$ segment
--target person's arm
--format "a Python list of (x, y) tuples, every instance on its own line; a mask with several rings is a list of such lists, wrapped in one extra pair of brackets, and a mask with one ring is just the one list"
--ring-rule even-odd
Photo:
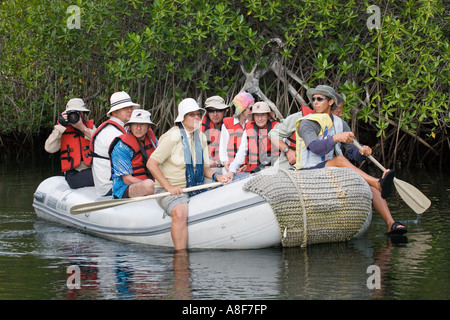
[(302, 139), (309, 150), (318, 155), (324, 155), (331, 151), (334, 147), (335, 143), (332, 137), (328, 137), (327, 139), (319, 139), (318, 136), (320, 132), (320, 126), (317, 122), (309, 120), (303, 120), (300, 124), (298, 130), (298, 136)]
[(303, 120), (299, 126), (299, 130), (298, 134), (304, 141), (309, 150), (318, 155), (325, 155), (334, 149), (336, 143), (340, 142), (345, 144), (352, 143), (354, 135), (351, 131), (346, 131), (330, 136), (325, 139), (318, 139), (318, 135), (320, 131), (320, 126), (317, 122), (308, 120)]
[(245, 158), (248, 152), (248, 147), (247, 134), (245, 130), (241, 138), (241, 143), (233, 161), (230, 165), (229, 167), (229, 171), (227, 172), (231, 173), (236, 174), (241, 165), (245, 162)]
[(67, 128), (59, 124), (56, 124), (53, 130), (45, 142), (44, 149), (49, 153), (54, 153), (60, 150), (61, 146), (61, 141), (62, 135), (66, 129)]
[(183, 193), (183, 189), (180, 187), (172, 186), (166, 178), (162, 172), (159, 167), (160, 163), (154, 159), (150, 158), (147, 163), (147, 167), (150, 171), (155, 180), (156, 180), (160, 183), (162, 187), (172, 194), (172, 195), (181, 194)]
[(231, 180), (225, 175), (222, 175), (218, 174), (208, 167), (205, 167), (204, 170), (204, 176), (216, 182), (227, 183)]
[(228, 129), (224, 126), (226, 125), (222, 124), (220, 137), (219, 148), (219, 157), (222, 164), (228, 163), (228, 154), (227, 149), (229, 138), (229, 134)]
[(125, 184), (130, 185), (141, 181), (142, 180), (132, 175), (133, 172), (132, 163), (133, 150), (128, 146), (122, 143), (122, 141), (118, 141), (112, 150), (110, 158), (111, 158), (112, 168), (113, 174), (116, 176), (120, 176)]
[(295, 150), (293, 150), (285, 143), (283, 139), (288, 138), (292, 136), (296, 129), (297, 119), (301, 118), (302, 114), (298, 112), (289, 116), (282, 121), (278, 124), (270, 131), (268, 135), (271, 142), (274, 147), (279, 149), (282, 153), (285, 150), (289, 150), (284, 154), (288, 160), (290, 164), (294, 164), (296, 160), (296, 155)]
[(85, 139), (89, 140), (91, 139), (93, 134), (95, 131), (94, 129), (90, 129), (83, 123), (82, 118), (82, 117), (80, 117), (78, 122), (74, 124), (72, 124), (72, 126), (82, 132), (83, 132)]
[[(367, 146), (363, 146), (363, 151), (360, 151), (353, 143), (353, 141), (350, 141), (350, 143), (342, 143), (343, 148), (344, 148), (347, 153), (348, 158), (356, 162), (360, 162), (366, 159), (366, 156), (371, 155), (372, 151), (372, 149), (371, 148)], [(343, 131), (346, 132), (351, 132), (350, 128), (346, 122), (343, 122)]]
[(173, 195), (183, 193), (182, 188), (176, 186), (172, 186), (164, 175), (159, 166), (164, 162), (170, 157), (174, 156), (172, 153), (175, 147), (182, 137), (179, 134), (179, 130), (174, 131), (170, 130), (160, 137), (158, 144), (158, 146), (151, 156), (147, 163), (147, 167), (151, 173), (154, 179), (160, 183), (162, 187)]

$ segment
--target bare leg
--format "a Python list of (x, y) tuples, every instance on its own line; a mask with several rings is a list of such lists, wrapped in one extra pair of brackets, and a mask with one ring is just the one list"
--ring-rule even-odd
[(382, 218), (385, 222), (387, 226), (389, 231), (393, 223), (395, 222), (391, 215), (389, 208), (387, 204), (386, 200), (381, 197), (381, 192), (377, 189), (373, 187), (370, 187), (373, 195), (373, 206), (376, 211), (380, 214)]
[(143, 196), (154, 194), (154, 181), (150, 179), (145, 179), (147, 180), (142, 180), (141, 182), (135, 183), (130, 185), (129, 190), (129, 198)]
[(171, 234), (175, 249), (176, 250), (180, 250), (188, 248), (187, 247), (188, 233), (187, 227), (188, 205), (186, 202), (181, 204), (177, 205), (172, 209), (171, 213), (172, 221)]
[[(346, 167), (351, 169), (360, 175), (369, 185), (371, 189), (373, 196), (373, 206), (376, 211), (380, 214), (382, 218), (385, 222), (387, 226), (389, 232), (393, 223), (395, 222), (391, 214), (388, 206), (386, 200), (382, 198), (381, 193), (381, 187), (379, 179), (373, 177), (369, 175), (360, 169), (355, 166), (346, 158), (342, 156), (339, 156), (328, 161), (325, 166), (328, 167)], [(401, 225), (400, 228), (404, 228)], [(384, 175), (387, 171), (383, 175)]]
[(325, 168), (326, 167), (346, 167), (351, 169), (360, 175), (370, 186), (375, 188), (380, 191), (381, 191), (381, 186), (378, 178), (373, 177), (369, 175), (363, 171), (352, 164), (348, 159), (343, 156), (338, 156), (326, 162)]

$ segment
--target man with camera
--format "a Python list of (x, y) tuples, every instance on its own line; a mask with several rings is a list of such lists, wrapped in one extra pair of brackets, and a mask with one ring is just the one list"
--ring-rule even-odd
[(93, 120), (85, 120), (85, 113), (91, 112), (86, 107), (84, 101), (79, 98), (74, 98), (69, 100), (66, 106), (66, 110), (59, 115), (57, 123), (45, 143), (45, 150), (50, 153), (61, 152), (61, 168), (64, 173), (66, 181), (71, 188), (75, 189), (87, 186), (94, 186), (92, 171), (90, 167), (92, 159), (90, 155), (89, 146), (91, 138), (96, 129)]

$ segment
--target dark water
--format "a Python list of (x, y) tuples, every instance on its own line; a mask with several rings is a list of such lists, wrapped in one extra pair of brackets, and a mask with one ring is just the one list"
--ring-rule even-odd
[[(389, 201), (394, 218), (403, 222), (409, 230), (406, 243), (394, 243), (384, 235), (386, 227), (376, 213), (367, 234), (361, 239), (345, 243), (317, 245), (306, 248), (247, 250), (240, 251), (222, 250), (190, 250), (187, 255), (177, 255), (170, 249), (109, 241), (37, 218), (32, 207), (32, 195), (40, 181), (59, 172), (56, 163), (52, 168), (52, 160), (46, 157), (39, 161), (4, 161), (0, 163), (0, 299), (53, 299), (57, 300), (76, 299), (109, 299), (114, 300), (137, 299), (193, 299), (236, 300), (283, 299), (349, 299), (353, 300), (392, 299), (396, 300), (411, 299), (450, 299), (449, 275), (450, 271), (449, 241), (450, 201), (450, 175), (417, 170), (398, 172), (398, 177), (416, 186), (432, 200), (432, 207), (419, 218), (397, 196)], [(79, 266), (81, 289), (68, 289), (69, 266)], [(370, 277), (376, 275), (370, 266), (380, 269), (380, 276), (372, 282)], [(368, 288), (378, 282), (381, 288)]]

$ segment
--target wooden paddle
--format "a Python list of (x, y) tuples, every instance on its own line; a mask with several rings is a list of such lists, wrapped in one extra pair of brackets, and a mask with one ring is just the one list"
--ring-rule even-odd
[[(398, 193), (406, 204), (418, 214), (421, 214), (430, 207), (431, 201), (420, 191), (416, 188), (410, 184), (404, 181), (398, 179), (394, 177), (394, 184)], [(387, 171), (379, 162), (370, 155), (368, 158), (384, 172)], [(353, 143), (359, 150), (363, 150), (362, 146), (358, 142), (356, 139), (353, 139)]]
[[(80, 214), (99, 210), (113, 207), (133, 202), (162, 197), (171, 195), (171, 192), (166, 192), (145, 196), (131, 198), (115, 199), (86, 203), (72, 206), (70, 210), (71, 214)], [(187, 188), (182, 189), (183, 193), (193, 191), (209, 188), (216, 187), (223, 184), (220, 182), (212, 182), (214, 183), (205, 184)]]

